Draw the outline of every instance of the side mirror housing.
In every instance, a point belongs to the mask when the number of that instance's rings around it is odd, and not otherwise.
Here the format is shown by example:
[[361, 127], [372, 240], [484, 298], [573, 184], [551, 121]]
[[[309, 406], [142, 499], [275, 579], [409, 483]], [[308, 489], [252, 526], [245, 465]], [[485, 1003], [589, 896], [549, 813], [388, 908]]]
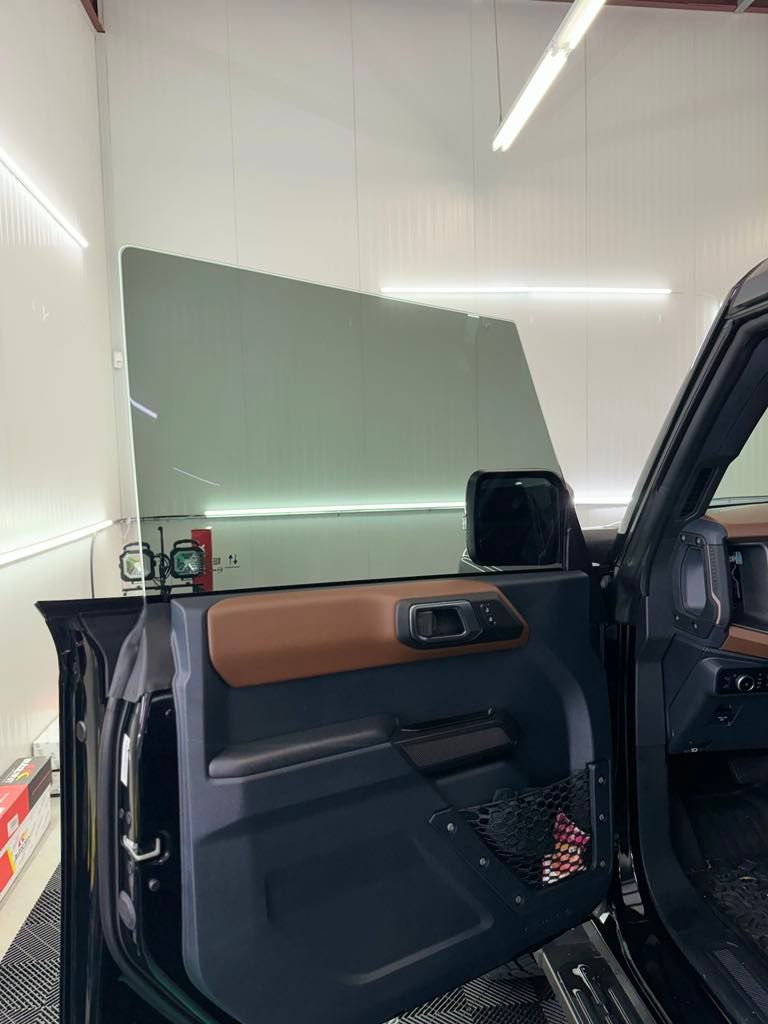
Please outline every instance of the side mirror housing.
[[478, 566], [507, 567], [559, 566], [564, 564], [567, 523], [571, 501], [570, 493], [563, 480], [554, 472], [543, 470], [524, 470], [520, 471], [477, 471], [469, 478], [466, 494], [467, 549], [468, 557]]

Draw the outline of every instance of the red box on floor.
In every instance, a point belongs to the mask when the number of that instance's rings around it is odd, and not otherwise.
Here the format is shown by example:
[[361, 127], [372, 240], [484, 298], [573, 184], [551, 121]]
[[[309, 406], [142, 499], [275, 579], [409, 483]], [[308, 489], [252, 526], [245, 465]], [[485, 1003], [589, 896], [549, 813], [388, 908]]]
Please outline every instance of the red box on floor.
[[50, 823], [51, 767], [50, 757], [30, 757], [16, 760], [0, 777], [0, 901], [7, 894], [20, 870], [28, 860]]

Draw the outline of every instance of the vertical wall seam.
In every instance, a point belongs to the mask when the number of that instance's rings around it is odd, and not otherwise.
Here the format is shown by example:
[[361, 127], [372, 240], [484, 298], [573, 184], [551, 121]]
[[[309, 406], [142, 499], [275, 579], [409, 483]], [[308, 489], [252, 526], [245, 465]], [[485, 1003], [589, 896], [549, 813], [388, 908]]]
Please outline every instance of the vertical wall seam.
[[354, 179], [356, 236], [358, 283], [359, 290], [363, 290], [360, 209], [359, 170], [358, 165], [358, 140], [355, 51], [354, 36], [354, 0], [348, 0], [350, 42], [351, 78], [353, 136], [353, 165]]
[[240, 267], [240, 260], [237, 195], [234, 129], [234, 118], [232, 80], [231, 44], [230, 21], [230, 7], [229, 0], [224, 0], [227, 58], [227, 95], [229, 118], [232, 195], [232, 206], [235, 258], [236, 265]]
[[468, 15], [469, 23], [469, 63], [471, 106], [471, 134], [472, 156], [472, 221], [473, 269], [472, 273], [473, 283], [477, 286], [478, 264], [477, 223], [478, 209], [477, 135], [474, 53], [474, 16], [472, 8], [468, 8]]

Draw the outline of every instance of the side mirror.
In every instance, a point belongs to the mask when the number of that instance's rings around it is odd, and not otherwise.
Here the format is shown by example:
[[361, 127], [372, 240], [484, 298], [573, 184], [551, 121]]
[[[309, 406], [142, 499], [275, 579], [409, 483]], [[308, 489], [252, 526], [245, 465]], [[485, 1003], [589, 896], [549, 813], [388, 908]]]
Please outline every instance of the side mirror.
[[564, 564], [566, 531], [571, 498], [565, 483], [556, 473], [542, 470], [476, 472], [469, 478], [466, 494], [467, 554], [476, 565], [497, 567], [558, 566]]

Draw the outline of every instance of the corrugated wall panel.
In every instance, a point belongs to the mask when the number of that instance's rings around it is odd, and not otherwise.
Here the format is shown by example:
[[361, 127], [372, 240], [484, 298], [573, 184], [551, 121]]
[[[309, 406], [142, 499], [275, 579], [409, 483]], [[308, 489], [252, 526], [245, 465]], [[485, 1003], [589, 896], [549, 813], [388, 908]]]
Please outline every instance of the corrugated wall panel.
[[[375, 291], [384, 284], [522, 283], [664, 285], [676, 292], [667, 300], [612, 301], [451, 296], [436, 303], [516, 320], [561, 462], [577, 491], [624, 491], [631, 486], [668, 406], [728, 286], [768, 251], [766, 75], [768, 18], [632, 8], [607, 8], [508, 154], [491, 154], [490, 142], [499, 114], [492, 0], [334, 0], [324, 21], [306, 2], [173, 0], [159, 7], [150, 0], [105, 0], [118, 241], [234, 262], [257, 269]], [[498, 0], [502, 106], [510, 104], [565, 12], [560, 3]]]
[[[42, 0], [34, 5], [6, 4], [0, 8], [0, 145], [91, 243], [85, 252], [61, 230], [9, 173], [0, 168], [0, 551], [48, 539], [119, 514], [114, 415], [112, 401], [101, 178], [93, 31], [77, 0]], [[0, 648], [4, 652], [0, 716], [0, 763], [29, 752], [32, 739], [57, 713], [57, 667], [54, 648], [33, 602], [43, 599], [90, 595], [89, 540], [0, 569]], [[99, 586], [109, 586], [107, 568], [116, 564], [111, 539], [101, 537], [94, 543]]]

